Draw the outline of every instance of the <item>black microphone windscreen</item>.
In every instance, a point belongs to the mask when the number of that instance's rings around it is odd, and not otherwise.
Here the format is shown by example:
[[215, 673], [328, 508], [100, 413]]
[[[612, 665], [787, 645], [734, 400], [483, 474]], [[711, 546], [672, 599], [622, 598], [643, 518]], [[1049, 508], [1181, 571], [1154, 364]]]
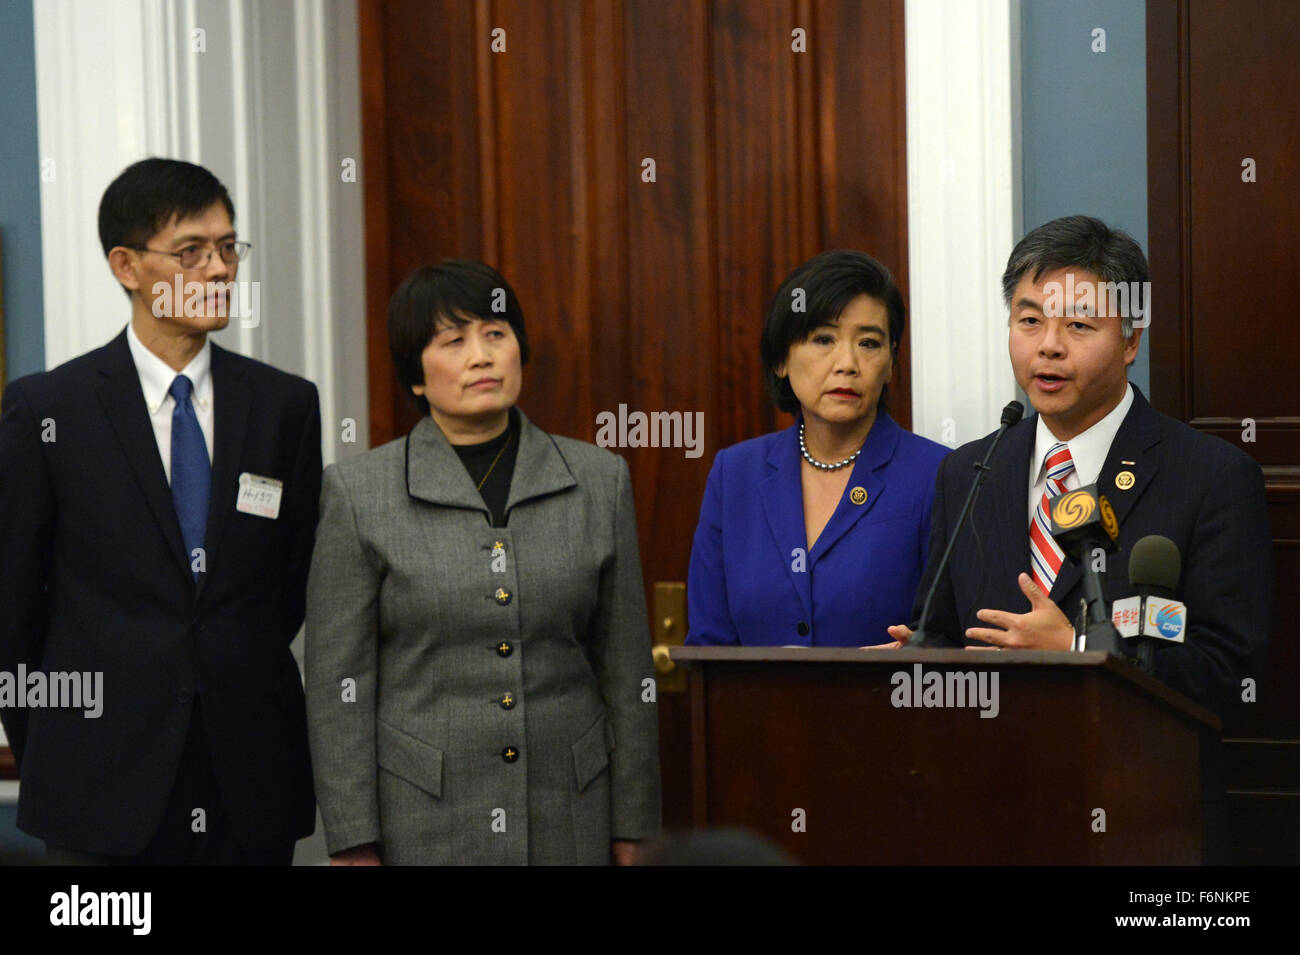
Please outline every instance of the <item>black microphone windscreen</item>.
[[1023, 415], [1024, 409], [1022, 404], [1018, 401], [1013, 400], [1004, 408], [1001, 418], [1001, 424], [1008, 427], [1014, 425], [1020, 421]]
[[1166, 536], [1150, 535], [1139, 540], [1133, 547], [1129, 560], [1129, 577], [1131, 586], [1138, 589], [1162, 588], [1172, 592], [1177, 586], [1181, 571], [1181, 556], [1177, 545]]

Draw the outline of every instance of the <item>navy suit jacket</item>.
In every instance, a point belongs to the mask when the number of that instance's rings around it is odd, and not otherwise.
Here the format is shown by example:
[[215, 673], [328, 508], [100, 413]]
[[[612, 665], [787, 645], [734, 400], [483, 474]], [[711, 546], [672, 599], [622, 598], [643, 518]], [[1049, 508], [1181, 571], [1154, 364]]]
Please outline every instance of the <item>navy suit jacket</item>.
[[[949, 448], [901, 429], [887, 414], [881, 413], [872, 427], [837, 508], [811, 551], [807, 551], [797, 425], [719, 451], [709, 475], [691, 557], [688, 581], [689, 624], [688, 644], [859, 646], [888, 642], [887, 626], [908, 620], [913, 597], [925, 566], [934, 476]], [[855, 487], [866, 491], [866, 500], [859, 505], [852, 500]]]
[[[1157, 649], [1154, 676], [1209, 708], [1222, 713], [1229, 695], [1240, 695], [1242, 677], [1257, 677], [1267, 643], [1272, 605], [1273, 563], [1262, 470], [1251, 457], [1220, 438], [1206, 435], [1154, 410], [1134, 385], [1134, 401], [1115, 436], [1098, 480], [1099, 491], [1111, 502], [1120, 527], [1116, 550], [1108, 555], [1102, 579], [1106, 605], [1135, 593], [1128, 580], [1128, 558], [1136, 541], [1155, 533], [1172, 539], [1182, 555], [1182, 571], [1175, 597], [1188, 605], [1186, 643]], [[1029, 573], [1028, 512], [1029, 471], [1038, 420], [1033, 415], [1009, 429], [990, 463], [992, 471], [971, 514], [971, 524], [957, 539], [950, 564], [939, 582], [927, 629], [971, 645], [964, 637], [966, 628], [987, 626], [974, 616], [982, 608], [1025, 613], [1030, 607], [1016, 581], [1020, 572]], [[912, 612], [916, 627], [926, 593], [974, 477], [974, 464], [983, 458], [993, 435], [959, 447], [944, 461], [937, 476], [929, 553], [931, 558]], [[1049, 597], [1075, 622], [1083, 592], [1081, 566], [1067, 557]], [[1137, 480], [1127, 491], [1116, 486], [1116, 475], [1129, 470]]]
[[[131, 855], [142, 851], [163, 820], [197, 696], [222, 802], [239, 842], [250, 850], [278, 848], [313, 831], [315, 812], [301, 679], [289, 647], [304, 617], [306, 579], [314, 540], [321, 481], [320, 416], [314, 384], [211, 344], [215, 431], [210, 506], [205, 537], [206, 571], [195, 581], [125, 330], [106, 345], [47, 372], [13, 381], [4, 392], [0, 437], [0, 670], [103, 672], [102, 715], [87, 720], [79, 708], [0, 709], [21, 776], [18, 828], [52, 843], [82, 852]], [[283, 481], [280, 514], [275, 521], [235, 510], [238, 479], [243, 471]]]

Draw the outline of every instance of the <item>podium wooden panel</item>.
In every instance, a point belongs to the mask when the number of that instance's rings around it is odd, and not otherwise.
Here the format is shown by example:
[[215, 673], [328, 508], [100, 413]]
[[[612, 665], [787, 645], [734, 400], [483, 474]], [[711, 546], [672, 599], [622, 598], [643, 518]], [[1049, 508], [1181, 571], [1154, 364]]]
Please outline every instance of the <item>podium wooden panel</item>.
[[[693, 814], [696, 827], [742, 826], [773, 840], [802, 862], [814, 864], [1200, 864], [1200, 733], [1221, 731], [1218, 717], [1120, 660], [1098, 652], [915, 650], [866, 651], [840, 648], [674, 647], [671, 659], [689, 666], [692, 710]], [[913, 676], [951, 671], [998, 674], [998, 715], [981, 719], [979, 708], [900, 708], [891, 703], [897, 671]], [[797, 809], [804, 810], [806, 832], [792, 829]], [[1104, 810], [1105, 832], [1094, 831], [1096, 809]]]

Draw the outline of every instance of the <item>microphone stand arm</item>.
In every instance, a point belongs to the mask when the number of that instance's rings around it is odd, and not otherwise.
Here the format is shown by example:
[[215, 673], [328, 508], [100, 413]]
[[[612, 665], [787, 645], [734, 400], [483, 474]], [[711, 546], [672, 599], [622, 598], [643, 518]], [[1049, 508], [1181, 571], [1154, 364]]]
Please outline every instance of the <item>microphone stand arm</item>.
[[1126, 660], [1128, 656], [1118, 632], [1107, 613], [1099, 577], [1088, 560], [1091, 542], [1085, 539], [1079, 543], [1078, 557], [1082, 571], [1082, 580], [1087, 606], [1086, 651], [1104, 651]]
[[974, 465], [977, 475], [969, 491], [956, 523], [954, 533], [947, 543], [935, 576], [928, 591], [919, 622], [919, 627], [905, 645], [909, 648], [949, 649], [965, 645], [960, 641], [955, 641], [945, 635], [929, 632], [924, 628], [929, 619], [931, 603], [937, 586], [947, 569], [956, 540], [962, 529], [980, 491], [991, 470], [988, 463], [1002, 437], [1008, 429], [1009, 425], [1000, 429], [982, 460]]

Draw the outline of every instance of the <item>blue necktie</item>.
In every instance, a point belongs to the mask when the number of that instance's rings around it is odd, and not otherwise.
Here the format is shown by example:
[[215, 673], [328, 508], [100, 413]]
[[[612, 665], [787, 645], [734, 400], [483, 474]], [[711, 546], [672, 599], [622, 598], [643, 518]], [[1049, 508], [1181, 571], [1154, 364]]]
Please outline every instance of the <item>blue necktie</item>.
[[175, 400], [172, 422], [171, 445], [171, 490], [189, 563], [194, 566], [194, 550], [204, 545], [211, 479], [210, 465], [204, 436], [191, 401], [192, 383], [185, 375], [177, 375], [168, 391]]

